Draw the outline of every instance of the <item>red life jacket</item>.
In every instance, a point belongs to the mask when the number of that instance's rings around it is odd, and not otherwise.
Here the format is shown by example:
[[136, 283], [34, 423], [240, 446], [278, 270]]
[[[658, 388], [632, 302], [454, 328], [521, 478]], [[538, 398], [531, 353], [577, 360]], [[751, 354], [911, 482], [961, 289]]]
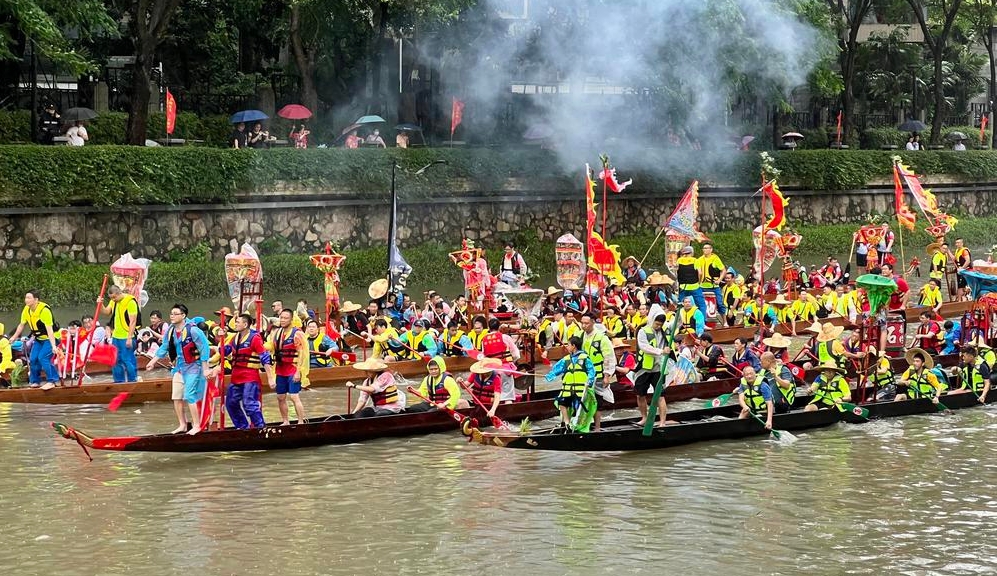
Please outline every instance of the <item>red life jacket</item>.
[[393, 382], [383, 390], [379, 392], [370, 393], [370, 397], [374, 406], [382, 406], [398, 402], [399, 398], [399, 394], [396, 386]]
[[[917, 333], [921, 348], [930, 352], [937, 352], [940, 346], [940, 343], [937, 338], [937, 334], [940, 333], [940, 327], [936, 321], [931, 321], [926, 324], [919, 326]], [[932, 337], [927, 335], [934, 330], [936, 337]]]
[[176, 348], [175, 337], [176, 328], [172, 327], [167, 335], [168, 345], [168, 354], [172, 362], [176, 360], [179, 354], [182, 354], [184, 362], [188, 364], [196, 363], [200, 358], [200, 353], [197, 345], [192, 338], [192, 331], [195, 327], [191, 322], [184, 327], [185, 335], [181, 342], [181, 348], [179, 353]]
[[258, 354], [253, 351], [254, 342], [262, 336], [255, 330], [251, 330], [246, 338], [240, 342], [237, 334], [230, 346], [232, 350], [231, 365], [232, 383], [237, 384], [254, 382], [260, 383], [259, 373], [262, 363], [270, 364], [269, 353]]
[[428, 398], [434, 403], [447, 402], [450, 398], [450, 393], [444, 385], [444, 381], [453, 376], [448, 372], [444, 372], [437, 382], [428, 381]]
[[501, 332], [491, 332], [484, 336], [481, 341], [482, 345], [482, 351], [485, 356], [491, 358], [497, 358], [510, 363], [512, 359], [511, 353], [503, 340], [503, 336]]
[[501, 380], [497, 373], [492, 373], [491, 378], [486, 382], [481, 381], [481, 375], [473, 374], [469, 380], [469, 382], [472, 392], [484, 406], [490, 407], [494, 400], [495, 394], [501, 390]]
[[298, 354], [298, 350], [295, 341], [295, 337], [298, 331], [297, 328], [292, 327], [288, 334], [283, 340], [276, 342], [275, 357], [276, 364], [279, 366], [293, 366], [296, 362]]

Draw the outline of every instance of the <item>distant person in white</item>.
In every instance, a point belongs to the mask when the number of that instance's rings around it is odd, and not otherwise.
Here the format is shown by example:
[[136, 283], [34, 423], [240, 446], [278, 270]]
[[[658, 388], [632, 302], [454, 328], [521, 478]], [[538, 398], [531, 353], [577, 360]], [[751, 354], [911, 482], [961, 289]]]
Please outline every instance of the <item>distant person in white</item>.
[[955, 151], [965, 151], [967, 150], [965, 145], [963, 141], [959, 140], [954, 144], [953, 149]]
[[65, 135], [69, 140], [68, 144], [72, 146], [84, 146], [85, 142], [88, 141], [89, 137], [82, 121], [76, 121], [75, 124], [68, 129]]

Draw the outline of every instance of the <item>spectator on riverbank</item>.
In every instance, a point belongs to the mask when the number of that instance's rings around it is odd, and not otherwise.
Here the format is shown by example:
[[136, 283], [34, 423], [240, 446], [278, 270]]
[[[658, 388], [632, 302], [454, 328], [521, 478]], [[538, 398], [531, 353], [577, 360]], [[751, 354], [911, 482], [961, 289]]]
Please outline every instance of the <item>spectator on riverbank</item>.
[[365, 139], [365, 145], [370, 146], [379, 146], [386, 149], [386, 144], [380, 134], [378, 129], [376, 129]]
[[41, 144], [52, 145], [54, 137], [59, 135], [61, 131], [61, 118], [54, 104], [47, 103], [43, 112], [39, 119], [39, 140]]
[[240, 122], [236, 124], [235, 128], [228, 138], [229, 148], [238, 149], [246, 148], [248, 144], [247, 135], [245, 131], [245, 124]]
[[350, 149], [355, 149], [359, 147], [361, 140], [357, 135], [355, 131], [351, 131], [348, 135], [345, 140], [345, 148]]
[[289, 134], [289, 138], [294, 144], [294, 148], [299, 149], [306, 149], [308, 146], [308, 136], [310, 135], [310, 131], [306, 127], [306, 126], [303, 122], [298, 130], [296, 126], [292, 126], [292, 130]]
[[264, 130], [261, 122], [256, 122], [247, 138], [247, 142], [250, 147], [258, 149], [267, 148], [276, 138], [270, 136], [269, 132]]

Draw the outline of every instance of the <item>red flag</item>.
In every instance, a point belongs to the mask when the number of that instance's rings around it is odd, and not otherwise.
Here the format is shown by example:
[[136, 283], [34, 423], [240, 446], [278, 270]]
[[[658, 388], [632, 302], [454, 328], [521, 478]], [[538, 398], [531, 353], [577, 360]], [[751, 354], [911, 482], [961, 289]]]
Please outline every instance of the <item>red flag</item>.
[[453, 98], [452, 104], [451, 127], [450, 134], [452, 139], [457, 126], [461, 125], [464, 106], [464, 102], [454, 97]]
[[771, 218], [764, 228], [767, 230], [780, 230], [785, 224], [785, 211], [788, 204], [788, 201], [779, 189], [775, 181], [769, 181], [762, 189], [763, 194], [770, 200], [773, 209], [773, 213]]
[[984, 114], [981, 118], [980, 137], [980, 143], [983, 144], [985, 139], [985, 134], [989, 119], [988, 115]]
[[893, 169], [893, 174], [895, 190], [895, 210], [899, 224], [908, 230], [913, 231], [915, 227], [916, 219], [916, 215], [904, 201], [904, 191], [899, 168], [895, 162]]
[[837, 117], [837, 141], [840, 145], [841, 140], [842, 120], [842, 116], [843, 112], [839, 110]]
[[632, 179], [630, 179], [625, 182], [621, 183], [617, 180], [616, 169], [611, 167], [609, 170], [605, 169], [600, 172], [599, 177], [606, 184], [607, 189], [615, 193], [619, 193], [632, 183]]
[[167, 88], [165, 103], [166, 127], [166, 133], [171, 134], [174, 132], [176, 119], [176, 102], [171, 92]]

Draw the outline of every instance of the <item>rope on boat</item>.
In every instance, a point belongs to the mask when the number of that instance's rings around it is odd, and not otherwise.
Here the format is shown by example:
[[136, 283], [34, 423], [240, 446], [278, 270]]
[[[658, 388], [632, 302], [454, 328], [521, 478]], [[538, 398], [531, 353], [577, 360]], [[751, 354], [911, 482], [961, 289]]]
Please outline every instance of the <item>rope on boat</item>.
[[91, 463], [93, 459], [89, 451], [88, 447], [93, 447], [93, 443], [91, 438], [71, 427], [61, 423], [52, 422], [51, 426], [58, 434], [67, 439], [74, 440], [81, 448]]

